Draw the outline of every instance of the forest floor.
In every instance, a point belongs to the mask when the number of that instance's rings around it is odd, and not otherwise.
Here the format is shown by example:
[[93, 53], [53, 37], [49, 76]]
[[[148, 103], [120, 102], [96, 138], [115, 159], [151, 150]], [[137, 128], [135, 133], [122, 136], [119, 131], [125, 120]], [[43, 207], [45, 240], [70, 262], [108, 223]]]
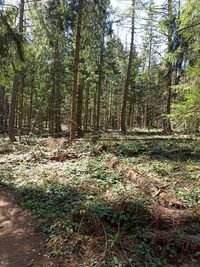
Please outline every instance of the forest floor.
[[35, 230], [35, 222], [31, 220], [30, 216], [27, 211], [23, 209], [17, 204], [15, 199], [9, 190], [5, 190], [5, 188], [0, 188], [0, 267], [46, 267], [55, 266], [55, 264], [59, 267], [59, 263], [54, 260], [48, 257], [48, 250], [47, 252], [45, 241], [43, 236]]
[[[0, 265], [5, 266], [48, 266], [89, 267], [95, 266], [99, 267], [160, 266], [181, 266], [196, 267], [200, 266], [200, 145], [199, 139], [192, 139], [152, 136], [139, 138], [137, 135], [136, 140], [121, 140], [119, 135], [116, 140], [112, 141], [113, 136], [107, 135], [103, 140], [82, 140], [72, 143], [65, 139], [56, 139], [50, 138], [42, 139], [24, 138], [20, 143], [10, 144], [8, 140], [2, 137], [0, 141], [0, 209], [1, 221], [5, 226], [5, 230], [0, 226]], [[35, 223], [29, 217], [26, 212], [30, 212]], [[45, 244], [42, 234], [47, 239]], [[22, 265], [27, 262], [33, 265]], [[12, 249], [16, 253], [11, 256]], [[16, 260], [22, 260], [19, 265]], [[135, 139], [129, 135], [129, 139]], [[10, 247], [10, 256], [8, 253]]]

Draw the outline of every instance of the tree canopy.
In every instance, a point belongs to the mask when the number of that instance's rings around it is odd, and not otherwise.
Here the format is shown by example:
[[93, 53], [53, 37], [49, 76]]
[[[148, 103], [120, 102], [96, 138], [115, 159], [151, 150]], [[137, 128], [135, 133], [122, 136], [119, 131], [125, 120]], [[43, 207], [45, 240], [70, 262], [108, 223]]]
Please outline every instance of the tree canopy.
[[[10, 6], [5, 2], [1, 3], [0, 18], [0, 38], [1, 42], [0, 53], [0, 91], [2, 96], [0, 108], [0, 127], [2, 132], [7, 132], [13, 142], [16, 134], [23, 134], [32, 133], [58, 136], [70, 134], [72, 139], [89, 131], [117, 130], [126, 133], [136, 128], [158, 128], [169, 134], [174, 130], [198, 132], [199, 128], [199, 112], [200, 108], [198, 99], [199, 85], [199, 33], [200, 29], [199, 12], [199, 1], [195, 0], [185, 2], [170, 0], [158, 6], [153, 0], [145, 1], [133, 1], [128, 13], [124, 14], [113, 9], [109, 0], [97, 1], [55, 1], [39, 2], [22, 0], [15, 6]], [[129, 27], [132, 33], [127, 33], [127, 42], [118, 32]]]

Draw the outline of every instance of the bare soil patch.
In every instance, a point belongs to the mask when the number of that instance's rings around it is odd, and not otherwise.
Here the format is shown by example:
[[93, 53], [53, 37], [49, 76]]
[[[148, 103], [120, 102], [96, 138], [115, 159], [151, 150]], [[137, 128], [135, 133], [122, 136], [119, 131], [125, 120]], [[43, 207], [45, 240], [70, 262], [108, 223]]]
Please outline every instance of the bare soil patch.
[[12, 194], [7, 190], [0, 188], [0, 267], [29, 267], [27, 266], [35, 267], [40, 267], [61, 266], [60, 264], [55, 262], [47, 256], [47, 249], [42, 235], [36, 231], [34, 223], [31, 219], [29, 215], [26, 211], [16, 204], [15, 200]]

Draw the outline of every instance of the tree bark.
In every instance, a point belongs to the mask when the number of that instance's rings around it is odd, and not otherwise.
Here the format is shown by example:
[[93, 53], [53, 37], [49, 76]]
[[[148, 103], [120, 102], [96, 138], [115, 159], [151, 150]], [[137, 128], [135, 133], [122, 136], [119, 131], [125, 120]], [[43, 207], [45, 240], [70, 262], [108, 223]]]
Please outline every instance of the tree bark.
[[83, 104], [83, 100], [84, 84], [84, 77], [81, 77], [81, 80], [78, 88], [78, 92], [77, 107], [77, 127], [78, 137], [81, 137], [83, 135], [82, 124], [82, 118]]
[[19, 104], [19, 119], [18, 124], [20, 135], [22, 135], [23, 131], [23, 114], [24, 98], [24, 76], [22, 73], [21, 77], [20, 92], [21, 92]]
[[134, 101], [133, 97], [135, 96], [131, 95], [129, 103], [129, 111], [128, 115], [127, 124], [129, 129], [132, 130], [132, 125], [133, 111]]
[[95, 133], [96, 127], [96, 91], [94, 91], [94, 95], [93, 98], [94, 96], [93, 107], [93, 130]]
[[99, 74], [97, 90], [97, 107], [96, 124], [96, 131], [99, 131], [100, 125], [100, 117], [101, 99], [102, 91], [103, 73], [104, 55], [104, 49], [105, 51], [104, 44], [105, 26], [104, 24], [104, 27], [102, 37], [100, 52], [99, 66], [98, 69]]
[[[12, 88], [10, 106], [9, 115], [8, 130], [8, 134], [11, 142], [12, 142], [16, 141], [14, 129], [15, 121], [16, 107], [17, 101], [17, 97], [19, 89], [21, 84], [21, 80], [22, 74], [21, 70], [17, 70], [14, 75], [13, 84]], [[19, 27], [19, 32], [22, 33], [23, 31], [23, 27], [24, 9], [24, 0], [21, 0], [20, 7]]]
[[5, 112], [5, 87], [0, 85], [0, 131], [5, 132], [4, 126]]
[[89, 89], [88, 85], [86, 85], [85, 96], [85, 114], [84, 118], [85, 116], [84, 121], [84, 130], [87, 131], [88, 129], [88, 123], [89, 107]]
[[[171, 90], [172, 82], [173, 68], [172, 64], [168, 59], [167, 66], [167, 72], [168, 70], [167, 77], [166, 85], [167, 87], [167, 91], [166, 110], [166, 117], [163, 125], [164, 127], [164, 132], [169, 134], [172, 133], [171, 121], [170, 120], [169, 116], [171, 113]], [[173, 17], [172, 0], [168, 0], [168, 41], [168, 53], [171, 53], [173, 50]]]
[[53, 88], [54, 93], [53, 106], [53, 122], [54, 128], [53, 126], [53, 131], [56, 135], [57, 136], [61, 135], [62, 131], [61, 124], [61, 101], [62, 99], [61, 94], [60, 81], [59, 70], [60, 58], [58, 49], [56, 46], [54, 54], [54, 59], [53, 78]]
[[125, 83], [124, 87], [122, 104], [121, 115], [121, 132], [124, 134], [126, 134], [126, 114], [127, 102], [129, 90], [130, 81], [131, 77], [131, 71], [133, 60], [134, 45], [135, 27], [135, 0], [132, 0], [132, 26], [130, 50], [129, 55], [129, 59], [127, 71]]
[[16, 141], [14, 128], [15, 124], [16, 115], [15, 117], [16, 112], [17, 98], [17, 97], [20, 85], [20, 73], [15, 73], [13, 82], [12, 89], [10, 105], [9, 113], [8, 130], [8, 134], [11, 142], [12, 142]]
[[75, 56], [74, 61], [73, 78], [72, 97], [71, 109], [70, 134], [70, 138], [72, 141], [75, 137], [75, 136], [77, 129], [76, 121], [77, 115], [77, 94], [78, 82], [79, 64], [80, 58], [81, 38], [82, 19], [83, 15], [83, 6], [84, 0], [79, 0], [78, 20], [77, 25], [76, 41]]
[[32, 123], [32, 119], [33, 107], [33, 87], [31, 84], [30, 95], [30, 103], [29, 107], [28, 122], [28, 126], [31, 132]]

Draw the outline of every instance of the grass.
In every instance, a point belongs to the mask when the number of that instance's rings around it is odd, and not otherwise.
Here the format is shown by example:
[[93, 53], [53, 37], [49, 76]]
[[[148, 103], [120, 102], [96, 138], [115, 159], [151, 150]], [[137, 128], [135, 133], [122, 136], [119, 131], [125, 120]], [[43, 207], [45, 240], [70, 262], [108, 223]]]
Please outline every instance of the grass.
[[[55, 140], [50, 138], [42, 140], [28, 140], [20, 144], [12, 145], [11, 149], [5, 150], [7, 141], [3, 139], [0, 142], [1, 160], [0, 181], [2, 186], [6, 186], [18, 194], [21, 204], [30, 210], [37, 220], [38, 228], [45, 234], [53, 256], [61, 256], [73, 261], [74, 255], [81, 260], [81, 266], [97, 266], [102, 267], [127, 266], [176, 266], [187, 263], [191, 266], [198, 266], [200, 242], [200, 222], [196, 213], [200, 206], [200, 188], [199, 184], [200, 170], [200, 154], [198, 148], [198, 141], [186, 140], [143, 140], [116, 142], [101, 142], [94, 144], [82, 141], [72, 144], [63, 139]], [[108, 163], [111, 157], [117, 157], [121, 162], [137, 172], [159, 188], [163, 185], [167, 185], [166, 192], [183, 203], [185, 211], [193, 212], [190, 220], [184, 223], [172, 226], [160, 227], [158, 221], [162, 216], [155, 219], [154, 210], [160, 209], [158, 196], [153, 197], [149, 195], [136, 183], [126, 180], [123, 169], [119, 166], [113, 170]], [[174, 208], [164, 206], [165, 211], [180, 212]]]

